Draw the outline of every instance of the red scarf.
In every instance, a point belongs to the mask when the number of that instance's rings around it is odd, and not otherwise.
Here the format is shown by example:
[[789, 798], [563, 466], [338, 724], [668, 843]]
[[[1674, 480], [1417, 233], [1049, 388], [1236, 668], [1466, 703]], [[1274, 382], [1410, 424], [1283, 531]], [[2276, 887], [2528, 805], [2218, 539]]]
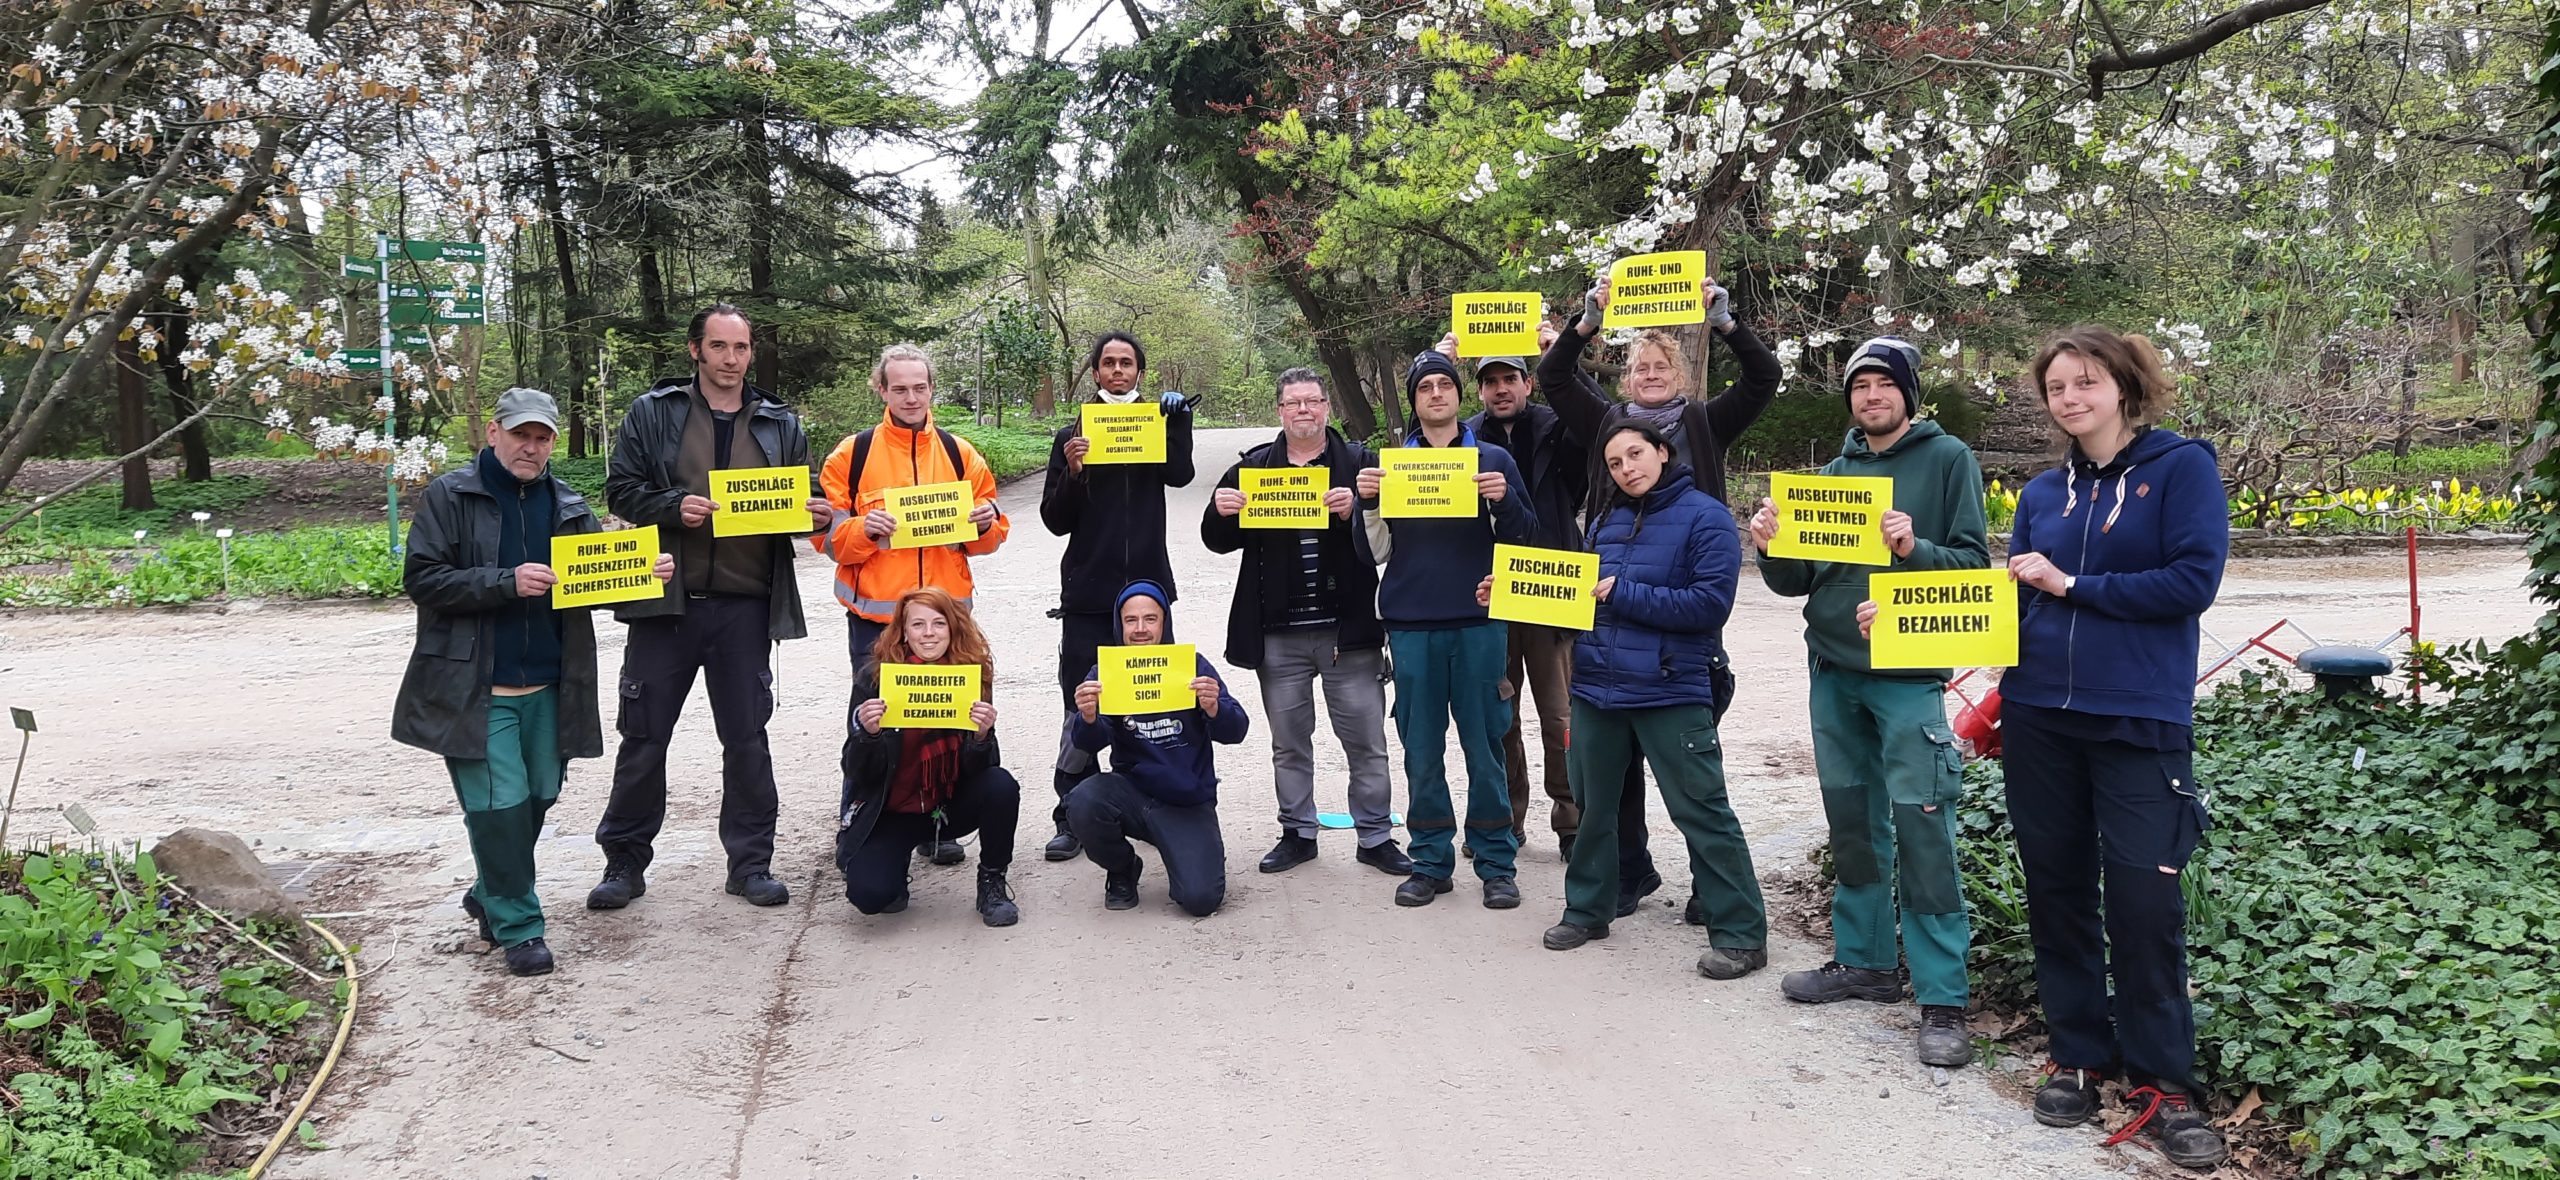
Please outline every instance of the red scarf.
[[909, 814], [930, 814], [952, 798], [961, 777], [961, 748], [968, 731], [940, 730], [909, 730], [903, 737], [900, 760], [891, 773], [886, 805], [891, 812]]

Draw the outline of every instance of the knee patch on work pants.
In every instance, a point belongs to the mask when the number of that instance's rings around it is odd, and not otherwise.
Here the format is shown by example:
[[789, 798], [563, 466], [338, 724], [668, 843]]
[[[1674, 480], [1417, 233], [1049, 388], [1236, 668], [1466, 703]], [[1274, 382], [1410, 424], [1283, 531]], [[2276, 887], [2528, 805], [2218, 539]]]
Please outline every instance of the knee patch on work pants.
[[1899, 882], [1903, 906], [1912, 913], [1949, 914], [1962, 911], [1961, 884], [1955, 860], [1952, 824], [1945, 810], [1931, 812], [1912, 804], [1895, 804], [1894, 809]]
[[1873, 885], [1881, 881], [1881, 866], [1875, 854], [1875, 837], [1868, 820], [1868, 787], [1853, 783], [1839, 786], [1824, 785], [1821, 792], [1831, 837], [1830, 846], [1834, 875], [1840, 884], [1851, 886]]

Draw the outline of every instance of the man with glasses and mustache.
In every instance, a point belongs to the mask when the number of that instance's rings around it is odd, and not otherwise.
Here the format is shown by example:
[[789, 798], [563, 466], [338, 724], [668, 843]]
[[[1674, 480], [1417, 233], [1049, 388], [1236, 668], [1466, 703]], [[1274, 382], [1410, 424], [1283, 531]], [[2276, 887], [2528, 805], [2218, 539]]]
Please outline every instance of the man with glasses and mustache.
[[[1376, 611], [1377, 570], [1353, 487], [1360, 471], [1379, 462], [1370, 447], [1349, 441], [1329, 425], [1331, 405], [1320, 377], [1308, 368], [1290, 368], [1276, 379], [1282, 434], [1246, 454], [1223, 474], [1201, 523], [1202, 541], [1213, 553], [1244, 553], [1229, 617], [1227, 659], [1256, 672], [1270, 720], [1281, 836], [1258, 866], [1265, 873], [1283, 872], [1316, 857], [1319, 826], [1314, 801], [1314, 685], [1321, 680], [1331, 725], [1349, 763], [1348, 801], [1361, 846], [1356, 859], [1392, 876], [1410, 875], [1412, 863], [1393, 838], [1391, 785], [1385, 735], [1385, 636]], [[1242, 528], [1241, 473], [1246, 469], [1307, 469], [1322, 489], [1322, 528]]]

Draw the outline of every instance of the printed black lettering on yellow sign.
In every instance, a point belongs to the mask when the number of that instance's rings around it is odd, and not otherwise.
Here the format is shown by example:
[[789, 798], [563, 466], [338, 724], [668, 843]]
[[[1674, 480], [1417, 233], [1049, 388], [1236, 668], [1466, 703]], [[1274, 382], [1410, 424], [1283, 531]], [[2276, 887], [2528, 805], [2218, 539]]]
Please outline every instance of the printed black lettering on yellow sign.
[[1198, 699], [1189, 688], [1198, 670], [1194, 644], [1104, 646], [1097, 648], [1097, 664], [1102, 692], [1098, 713], [1126, 716], [1177, 712], [1198, 707]]
[[1527, 357], [1539, 353], [1538, 329], [1543, 316], [1543, 297], [1537, 292], [1517, 293], [1468, 293], [1453, 295], [1451, 320], [1457, 341], [1457, 355], [1462, 358], [1497, 356]]
[[555, 610], [657, 598], [665, 587], [653, 573], [660, 552], [657, 525], [607, 532], [560, 535], [552, 537], [550, 565], [557, 579], [549, 596]]
[[716, 506], [712, 522], [715, 537], [801, 533], [812, 531], [812, 521], [806, 506], [810, 497], [809, 471], [803, 466], [753, 469], [716, 470], [710, 473], [710, 497]]
[[1493, 583], [1489, 605], [1490, 618], [1578, 630], [1590, 630], [1597, 610], [1593, 597], [1598, 575], [1598, 554], [1496, 544], [1493, 557]]
[[1478, 473], [1479, 452], [1474, 447], [1405, 447], [1381, 451], [1380, 515], [1386, 519], [1449, 517], [1472, 517], [1478, 515], [1481, 500], [1473, 481]]
[[969, 518], [974, 509], [972, 484], [964, 480], [886, 489], [882, 506], [897, 522], [888, 548], [905, 549], [973, 541], [981, 534]]
[[1166, 461], [1166, 426], [1163, 412], [1155, 403], [1142, 401], [1128, 404], [1088, 403], [1081, 408], [1081, 428], [1090, 445], [1084, 460], [1086, 464], [1162, 463]]
[[2017, 661], [2018, 629], [2015, 583], [2006, 569], [1874, 574], [1869, 578], [1869, 594], [1879, 607], [1871, 631], [1871, 667], [1883, 669], [2013, 666]]
[[1779, 527], [1768, 548], [1770, 556], [1877, 566], [1891, 565], [1892, 555], [1882, 533], [1883, 515], [1892, 508], [1892, 480], [1888, 477], [1825, 476], [1772, 472], [1771, 497]]
[[1612, 267], [1610, 300], [1604, 312], [1603, 326], [1608, 329], [1677, 326], [1704, 322], [1706, 317], [1705, 290], [1706, 267], [1704, 251], [1678, 251], [1620, 258]]
[[881, 699], [886, 707], [881, 724], [885, 728], [975, 729], [970, 717], [971, 708], [981, 697], [981, 667], [973, 664], [885, 665], [879, 667]]
[[1330, 476], [1327, 468], [1240, 469], [1239, 487], [1246, 499], [1238, 519], [1240, 528], [1293, 529], [1320, 529], [1328, 526], [1328, 514], [1324, 504]]

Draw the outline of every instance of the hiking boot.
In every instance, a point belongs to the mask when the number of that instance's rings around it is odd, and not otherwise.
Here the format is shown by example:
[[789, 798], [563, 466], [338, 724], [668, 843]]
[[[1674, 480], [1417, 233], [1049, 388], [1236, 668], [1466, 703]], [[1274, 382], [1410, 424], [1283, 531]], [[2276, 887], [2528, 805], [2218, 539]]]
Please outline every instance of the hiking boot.
[[1259, 862], [1259, 871], [1266, 874], [1283, 872], [1314, 859], [1318, 856], [1317, 840], [1284, 831], [1275, 846]]
[[586, 904], [590, 910], [607, 910], [624, 908], [632, 901], [645, 895], [646, 885], [642, 871], [631, 862], [617, 858], [609, 858], [600, 883], [590, 891]]
[[1105, 909], [1117, 911], [1133, 909], [1139, 904], [1138, 883], [1142, 869], [1141, 865], [1131, 869], [1125, 876], [1115, 872], [1107, 872], [1104, 899]]
[[1903, 985], [1897, 972], [1848, 966], [1834, 960], [1817, 969], [1790, 972], [1781, 978], [1781, 991], [1789, 999], [1804, 1003], [1827, 1003], [1853, 999], [1890, 1003], [1903, 999]]
[[1081, 842], [1070, 832], [1061, 831], [1045, 844], [1044, 855], [1046, 860], [1052, 862], [1061, 862], [1071, 860], [1081, 854]]
[[537, 937], [504, 949], [504, 956], [508, 971], [515, 976], [535, 976], [551, 973], [555, 966], [554, 957], [543, 938]]
[[2048, 1066], [2047, 1078], [2038, 1088], [2033, 1105], [2033, 1114], [2037, 1122], [2048, 1126], [2066, 1128], [2082, 1125], [2095, 1116], [2100, 1096], [2100, 1085], [2105, 1075], [2094, 1071]]
[[1693, 893], [1684, 906], [1682, 918], [1684, 924], [1703, 927], [1709, 924], [1701, 899]]
[[1957, 1006], [1922, 1005], [1921, 1022], [1917, 1035], [1917, 1049], [1920, 1060], [1929, 1065], [1949, 1068], [1964, 1067], [1975, 1059], [1975, 1049], [1963, 1019], [1963, 1009]]
[[985, 925], [991, 927], [1006, 927], [1015, 924], [1019, 918], [1018, 907], [1011, 897], [1005, 871], [981, 867], [977, 874], [977, 908]]
[[934, 865], [947, 866], [961, 864], [966, 858], [965, 850], [955, 841], [939, 841], [929, 838], [919, 843], [916, 852], [917, 856], [924, 858]]
[[1698, 970], [1705, 977], [1717, 980], [1728, 980], [1740, 978], [1766, 966], [1768, 959], [1764, 948], [1739, 949], [1711, 947], [1698, 961]]
[[766, 871], [757, 871], [728, 880], [724, 891], [731, 895], [742, 896], [751, 904], [762, 907], [781, 906], [789, 901], [788, 888]]
[[1565, 833], [1558, 836], [1560, 859], [1565, 862], [1570, 862], [1577, 842], [1577, 835], [1573, 833]]
[[485, 908], [473, 893], [467, 891], [461, 898], [461, 907], [477, 924], [479, 937], [494, 946], [496, 942]]
[[1453, 883], [1450, 879], [1430, 877], [1417, 872], [1397, 887], [1394, 894], [1395, 904], [1399, 906], [1416, 907], [1431, 904], [1438, 894], [1450, 892], [1453, 888]]
[[1517, 908], [1521, 903], [1521, 894], [1513, 877], [1497, 877], [1485, 880], [1482, 885], [1483, 906], [1489, 909], [1506, 909]]
[[1664, 881], [1658, 871], [1650, 871], [1640, 880], [1630, 883], [1623, 883], [1615, 914], [1619, 918], [1626, 918], [1635, 914], [1640, 907], [1644, 898], [1663, 887]]
[[1401, 876], [1409, 875], [1413, 869], [1413, 861], [1392, 838], [1376, 845], [1359, 849], [1355, 857], [1361, 863], [1370, 866], [1388, 875]]
[[2148, 1103], [2136, 1118], [2106, 1140], [2107, 1145], [2119, 1144], [2139, 1132], [2146, 1134], [2162, 1154], [2179, 1166], [2198, 1170], [2209, 1169], [2223, 1162], [2228, 1153], [2224, 1140], [2193, 1105], [2188, 1095], [2180, 1090], [2143, 1085], [2125, 1095], [2128, 1105], [2147, 1099]]
[[1575, 949], [1590, 941], [1606, 939], [1610, 932], [1610, 927], [1606, 922], [1595, 926], [1583, 926], [1567, 921], [1561, 921], [1546, 931], [1543, 937], [1543, 945], [1550, 950], [1561, 951]]
[[880, 915], [904, 913], [909, 907], [912, 895], [903, 891], [899, 896], [879, 911]]

